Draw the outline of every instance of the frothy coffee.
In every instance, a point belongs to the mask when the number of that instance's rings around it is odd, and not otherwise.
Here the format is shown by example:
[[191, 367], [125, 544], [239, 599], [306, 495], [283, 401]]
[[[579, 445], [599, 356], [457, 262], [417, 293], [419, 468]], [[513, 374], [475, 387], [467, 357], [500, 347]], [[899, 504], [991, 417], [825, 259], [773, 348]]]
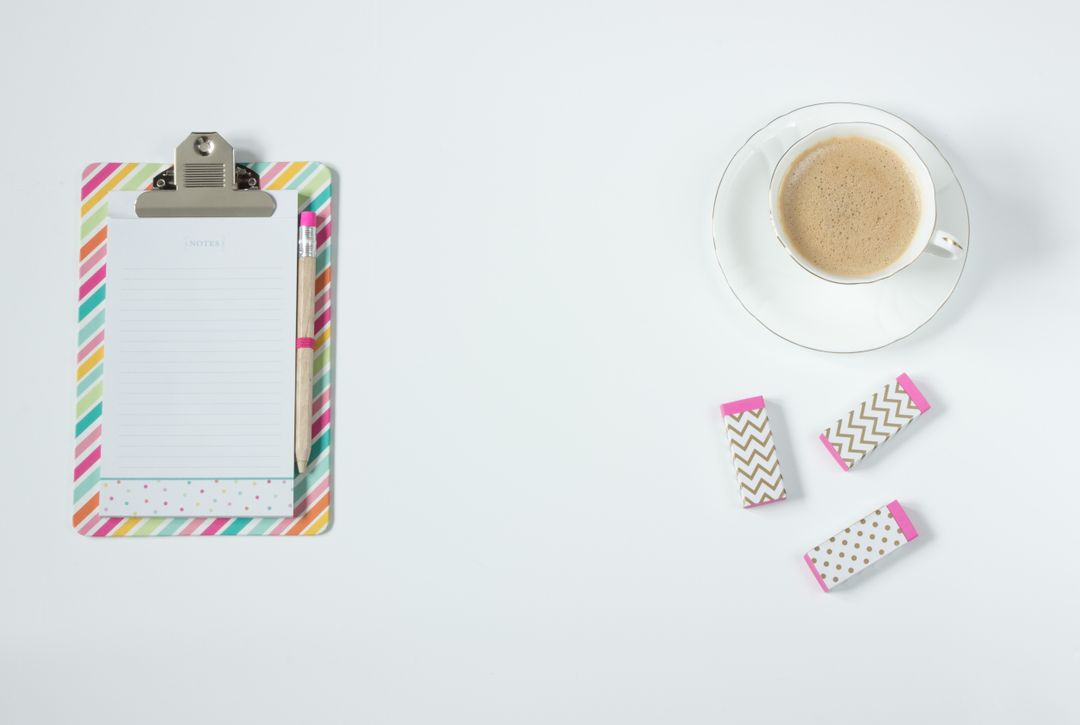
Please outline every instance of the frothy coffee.
[[920, 219], [920, 199], [915, 180], [903, 159], [885, 145], [865, 137], [843, 136], [823, 141], [800, 154], [789, 169], [780, 189], [778, 204], [781, 225], [785, 234], [798, 253], [814, 266], [834, 276], [855, 277], [880, 273], [901, 258], [911, 243]]

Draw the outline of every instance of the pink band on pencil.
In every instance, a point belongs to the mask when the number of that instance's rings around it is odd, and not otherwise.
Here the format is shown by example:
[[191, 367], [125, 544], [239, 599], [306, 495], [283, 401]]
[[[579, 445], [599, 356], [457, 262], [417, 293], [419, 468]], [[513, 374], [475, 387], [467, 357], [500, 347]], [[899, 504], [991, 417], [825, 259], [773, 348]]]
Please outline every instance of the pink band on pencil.
[[843, 471], [848, 471], [849, 467], [843, 459], [840, 454], [827, 438], [824, 433], [819, 435], [819, 438], [826, 448]]
[[314, 338], [308, 337], [300, 337], [296, 339], [296, 349], [308, 348], [313, 349], [314, 347]]
[[931, 406], [911, 379], [906, 372], [897, 377], [897, 383], [901, 386], [921, 413], [925, 413]]
[[898, 501], [894, 500], [887, 505], [888, 510], [889, 510], [901, 531], [907, 540], [910, 541], [917, 537], [918, 533], [904, 510]]
[[747, 411], [761, 409], [765, 406], [763, 395], [726, 403], [721, 405], [721, 414], [725, 416], [734, 415]]
[[300, 213], [300, 226], [317, 226], [317, 217], [314, 212], [306, 211]]

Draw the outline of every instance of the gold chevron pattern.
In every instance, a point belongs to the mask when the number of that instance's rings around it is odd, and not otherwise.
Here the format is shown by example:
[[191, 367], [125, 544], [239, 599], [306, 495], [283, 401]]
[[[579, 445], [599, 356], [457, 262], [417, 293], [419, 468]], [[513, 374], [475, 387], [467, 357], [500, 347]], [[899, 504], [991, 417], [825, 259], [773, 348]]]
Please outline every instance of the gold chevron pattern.
[[905, 390], [894, 380], [838, 420], [823, 433], [824, 438], [835, 450], [849, 469], [855, 465], [920, 415], [920, 411]]
[[723, 417], [744, 509], [781, 500], [787, 497], [766, 410], [762, 407]]

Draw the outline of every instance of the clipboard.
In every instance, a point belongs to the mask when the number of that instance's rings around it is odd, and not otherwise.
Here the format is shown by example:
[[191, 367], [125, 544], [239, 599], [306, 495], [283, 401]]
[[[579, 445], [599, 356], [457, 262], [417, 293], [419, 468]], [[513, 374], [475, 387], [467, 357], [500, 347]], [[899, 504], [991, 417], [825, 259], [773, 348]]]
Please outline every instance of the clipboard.
[[[73, 527], [80, 535], [92, 537], [161, 536], [279, 536], [316, 535], [326, 532], [331, 526], [332, 423], [332, 176], [329, 168], [320, 162], [286, 161], [236, 164], [234, 148], [217, 133], [197, 131], [176, 148], [174, 163], [134, 162], [101, 162], [88, 165], [82, 173], [77, 297], [76, 412], [74, 428]], [[187, 516], [155, 517], [118, 517], [101, 515], [101, 451], [104, 366], [108, 363], [106, 304], [107, 295], [108, 197], [112, 191], [143, 191], [135, 206], [139, 216], [246, 217], [272, 215], [274, 208], [269, 190], [297, 190], [300, 210], [317, 214], [314, 358], [312, 386], [312, 451], [307, 473], [295, 477], [293, 489], [294, 507], [291, 517], [209, 517]]]

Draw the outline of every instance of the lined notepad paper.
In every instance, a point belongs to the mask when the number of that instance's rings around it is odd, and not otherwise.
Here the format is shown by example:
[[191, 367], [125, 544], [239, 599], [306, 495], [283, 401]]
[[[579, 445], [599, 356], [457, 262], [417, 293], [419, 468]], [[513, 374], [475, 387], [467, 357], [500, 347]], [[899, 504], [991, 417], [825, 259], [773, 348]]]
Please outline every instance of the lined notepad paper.
[[140, 219], [133, 214], [137, 192], [114, 192], [109, 199], [107, 335], [104, 380], [101, 499], [102, 514], [115, 516], [292, 516], [295, 340], [297, 192], [273, 192], [278, 206], [271, 218], [220, 218]]

